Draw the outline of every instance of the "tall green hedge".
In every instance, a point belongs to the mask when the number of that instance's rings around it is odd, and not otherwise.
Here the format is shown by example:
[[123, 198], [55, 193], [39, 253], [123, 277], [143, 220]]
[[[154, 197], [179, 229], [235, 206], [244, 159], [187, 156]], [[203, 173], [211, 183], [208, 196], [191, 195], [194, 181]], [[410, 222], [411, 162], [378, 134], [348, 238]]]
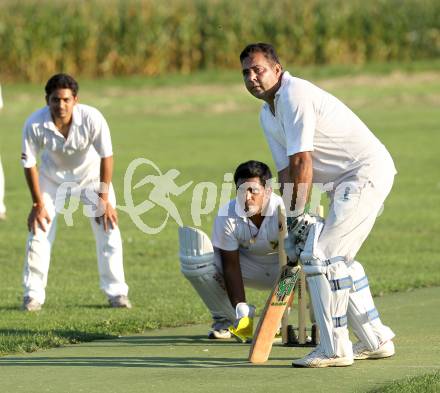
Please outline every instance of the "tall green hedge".
[[194, 70], [238, 67], [238, 53], [248, 42], [263, 41], [274, 43], [283, 62], [299, 64], [360, 64], [371, 61], [429, 59], [440, 56], [440, 0], [170, 0], [0, 0], [0, 78], [39, 81], [51, 73], [63, 70], [76, 75], [97, 76], [140, 74], [155, 75], [170, 72], [188, 73]]

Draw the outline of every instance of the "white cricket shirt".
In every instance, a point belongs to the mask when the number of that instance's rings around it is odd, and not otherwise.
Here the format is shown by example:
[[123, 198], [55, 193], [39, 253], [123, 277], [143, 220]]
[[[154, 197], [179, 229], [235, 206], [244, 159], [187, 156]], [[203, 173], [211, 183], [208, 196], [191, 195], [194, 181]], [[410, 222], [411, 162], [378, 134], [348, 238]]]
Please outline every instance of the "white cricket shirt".
[[40, 173], [59, 184], [66, 182], [75, 182], [79, 183], [87, 179], [99, 179], [101, 158], [112, 156], [112, 144], [108, 125], [102, 114], [93, 107], [81, 104], [76, 104], [73, 109], [72, 122], [67, 139], [57, 129], [52, 119], [48, 105], [33, 113], [27, 120], [23, 128], [22, 151], [22, 163], [25, 168], [30, 168], [36, 165], [39, 152], [42, 151]]
[[286, 168], [289, 164], [289, 156], [300, 152], [311, 151], [313, 161], [313, 183], [319, 183], [337, 182], [348, 175], [359, 173], [368, 175], [369, 167], [377, 166], [383, 160], [390, 164], [389, 168], [395, 172], [391, 157], [385, 147], [359, 118], [344, 104], [334, 96], [305, 80], [291, 76], [288, 72], [283, 72], [281, 85], [275, 96], [275, 117], [271, 112], [269, 105], [264, 103], [260, 115], [260, 121], [270, 148], [278, 171]]
[[[218, 215], [215, 220], [213, 229], [212, 238], [213, 246], [219, 249], [230, 251], [237, 250], [251, 260], [257, 263], [278, 263], [278, 235], [279, 231], [278, 220], [278, 206], [284, 203], [281, 197], [272, 192], [266, 210], [267, 211], [259, 230], [250, 219], [246, 217], [244, 212], [240, 212], [240, 208], [236, 207], [237, 203], [236, 199], [231, 200], [228, 205], [228, 216]], [[226, 212], [225, 207], [221, 207], [220, 212]]]

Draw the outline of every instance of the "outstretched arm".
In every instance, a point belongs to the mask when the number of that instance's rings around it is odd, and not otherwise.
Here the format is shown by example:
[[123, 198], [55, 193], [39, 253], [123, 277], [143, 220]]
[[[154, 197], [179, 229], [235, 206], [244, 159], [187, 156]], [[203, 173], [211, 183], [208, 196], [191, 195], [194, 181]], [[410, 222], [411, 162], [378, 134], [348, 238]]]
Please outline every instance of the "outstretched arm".
[[28, 187], [30, 191], [33, 203], [31, 211], [28, 216], [27, 226], [29, 231], [31, 231], [35, 234], [38, 227], [39, 227], [44, 231], [46, 231], [46, 226], [44, 221], [50, 224], [51, 220], [45, 208], [43, 199], [41, 193], [39, 183], [38, 170], [36, 166], [28, 168], [24, 168], [24, 172]]
[[293, 192], [290, 209], [295, 212], [295, 216], [303, 213], [311, 192], [313, 175], [313, 165], [311, 152], [301, 152], [289, 157], [289, 178], [293, 185]]
[[278, 179], [281, 185], [281, 194], [288, 190], [292, 193], [291, 198], [286, 204], [286, 208], [290, 206], [290, 211], [294, 212], [294, 216], [297, 216], [304, 212], [304, 209], [309, 198], [312, 187], [313, 171], [311, 152], [301, 152], [289, 157], [289, 166], [278, 172]]
[[224, 280], [227, 292], [232, 305], [235, 308], [237, 304], [242, 302], [246, 302], [245, 293], [241, 270], [239, 260], [239, 250], [228, 251], [220, 249], [220, 254], [222, 263]]
[[[289, 190], [290, 195], [283, 196], [286, 207], [289, 207], [290, 213], [287, 218], [288, 236], [285, 242], [285, 250], [288, 256], [291, 261], [295, 261], [299, 258], [298, 244], [305, 241], [311, 223], [306, 206], [311, 193], [313, 174], [312, 157], [310, 152], [301, 152], [289, 157], [288, 174], [286, 171], [280, 175], [289, 180], [290, 185]], [[285, 189], [287, 183], [283, 183]]]
[[103, 215], [95, 219], [98, 224], [102, 222], [105, 231], [109, 231], [111, 225], [111, 229], [117, 226], [118, 222], [117, 212], [116, 211], [109, 201], [109, 194], [110, 186], [112, 178], [113, 170], [113, 156], [101, 158], [100, 171], [100, 176], [101, 188], [99, 192], [100, 203], [102, 204]]

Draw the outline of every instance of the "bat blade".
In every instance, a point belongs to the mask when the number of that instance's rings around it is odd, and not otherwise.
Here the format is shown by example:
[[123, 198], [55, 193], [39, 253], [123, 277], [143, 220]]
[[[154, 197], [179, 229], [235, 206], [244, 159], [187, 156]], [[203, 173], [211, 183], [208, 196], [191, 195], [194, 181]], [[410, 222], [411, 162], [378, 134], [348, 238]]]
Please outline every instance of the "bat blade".
[[295, 285], [299, 277], [300, 271], [300, 266], [293, 267], [285, 264], [282, 268], [277, 282], [266, 303], [265, 307], [261, 316], [255, 332], [248, 359], [252, 363], [262, 363], [266, 362], [269, 356], [276, 333], [280, 326], [283, 315], [293, 296]]

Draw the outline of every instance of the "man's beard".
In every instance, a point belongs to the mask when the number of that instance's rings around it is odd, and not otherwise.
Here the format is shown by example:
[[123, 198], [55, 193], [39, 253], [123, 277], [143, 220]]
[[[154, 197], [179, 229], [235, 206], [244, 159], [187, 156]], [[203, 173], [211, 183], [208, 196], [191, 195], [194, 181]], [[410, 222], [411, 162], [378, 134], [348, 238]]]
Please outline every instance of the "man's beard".
[[247, 217], [251, 217], [255, 215], [256, 214], [258, 214], [260, 210], [258, 206], [252, 205], [245, 205], [244, 211], [245, 211]]

